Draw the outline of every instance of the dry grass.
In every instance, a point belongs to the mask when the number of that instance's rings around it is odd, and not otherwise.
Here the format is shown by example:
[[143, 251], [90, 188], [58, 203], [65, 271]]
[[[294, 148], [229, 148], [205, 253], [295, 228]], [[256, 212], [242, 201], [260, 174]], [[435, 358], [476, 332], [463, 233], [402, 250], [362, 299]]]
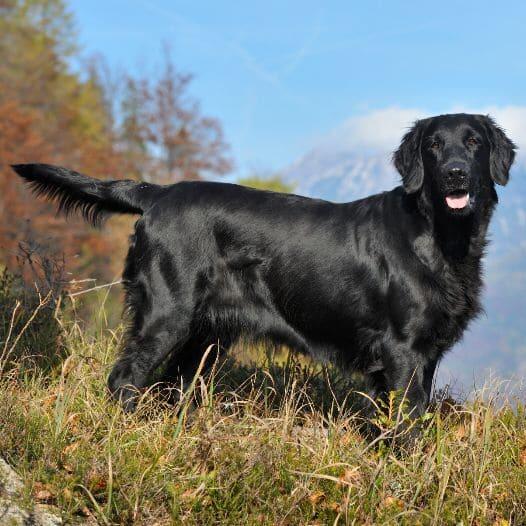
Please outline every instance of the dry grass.
[[[357, 432], [358, 419], [349, 408], [356, 395], [345, 401], [349, 388], [334, 372], [289, 359], [253, 368], [248, 358], [227, 361], [208, 379], [197, 378], [193, 389], [174, 407], [163, 403], [153, 392], [145, 395], [136, 414], [128, 416], [106, 397], [105, 380], [121, 342], [122, 330], [105, 330], [89, 340], [76, 322], [62, 322], [61, 344], [67, 358], [47, 372], [12, 366], [0, 380], [0, 452], [24, 479], [26, 500], [57, 504], [66, 519], [72, 522], [90, 517], [101, 524], [256, 524], [260, 525], [337, 524], [526, 524], [526, 427], [522, 403], [497, 406], [487, 396], [464, 405], [444, 404], [424, 422], [425, 431], [412, 453], [403, 456], [386, 442], [369, 443]], [[391, 419], [387, 417], [381, 422], [388, 429]]]

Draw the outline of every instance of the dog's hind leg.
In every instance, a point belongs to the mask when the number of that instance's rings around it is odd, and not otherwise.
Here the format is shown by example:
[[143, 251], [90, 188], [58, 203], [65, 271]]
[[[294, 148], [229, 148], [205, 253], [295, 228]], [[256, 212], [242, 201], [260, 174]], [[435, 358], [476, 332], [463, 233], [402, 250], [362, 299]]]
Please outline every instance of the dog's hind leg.
[[133, 257], [129, 257], [125, 274], [127, 293], [127, 300], [132, 316], [131, 325], [125, 346], [108, 379], [108, 386], [113, 398], [120, 399], [126, 411], [133, 411], [136, 405], [137, 396], [142, 388], [146, 387], [155, 369], [164, 362], [173, 349], [183, 345], [189, 337], [193, 310], [192, 296], [189, 287], [177, 279], [176, 269], [169, 266], [166, 262], [162, 265], [152, 256], [147, 267], [144, 263], [141, 268], [134, 266], [138, 256], [132, 252]]
[[113, 397], [120, 400], [125, 410], [134, 411], [140, 390], [147, 385], [152, 373], [166, 359], [176, 343], [186, 340], [188, 336], [188, 321], [184, 317], [177, 319], [162, 316], [154, 320], [144, 329], [138, 333], [131, 335], [120, 357], [114, 366], [108, 380], [108, 387]]

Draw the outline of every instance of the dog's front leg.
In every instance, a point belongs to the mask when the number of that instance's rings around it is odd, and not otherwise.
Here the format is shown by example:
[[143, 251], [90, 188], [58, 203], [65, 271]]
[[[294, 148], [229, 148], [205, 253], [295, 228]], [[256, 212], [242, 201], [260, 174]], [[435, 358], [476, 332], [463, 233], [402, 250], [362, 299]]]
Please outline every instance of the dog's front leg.
[[390, 419], [395, 421], [395, 435], [398, 441], [407, 444], [412, 444], [421, 433], [420, 426], [415, 421], [425, 414], [430, 400], [432, 381], [437, 361], [427, 359], [419, 352], [399, 346], [385, 352], [383, 358], [383, 369], [376, 377], [376, 387], [382, 401], [383, 409], [389, 412]]

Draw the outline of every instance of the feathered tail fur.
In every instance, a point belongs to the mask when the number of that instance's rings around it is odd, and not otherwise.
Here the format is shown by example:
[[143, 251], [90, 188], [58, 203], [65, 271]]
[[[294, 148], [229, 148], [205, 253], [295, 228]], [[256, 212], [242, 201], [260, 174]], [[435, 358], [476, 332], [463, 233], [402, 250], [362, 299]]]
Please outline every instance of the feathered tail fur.
[[46, 164], [19, 164], [11, 166], [15, 172], [25, 180], [36, 194], [57, 202], [59, 211], [67, 214], [79, 211], [87, 221], [95, 226], [99, 226], [105, 215], [110, 213], [141, 214], [151, 206], [162, 190], [161, 186], [129, 180], [103, 181], [95, 179], [65, 168]]

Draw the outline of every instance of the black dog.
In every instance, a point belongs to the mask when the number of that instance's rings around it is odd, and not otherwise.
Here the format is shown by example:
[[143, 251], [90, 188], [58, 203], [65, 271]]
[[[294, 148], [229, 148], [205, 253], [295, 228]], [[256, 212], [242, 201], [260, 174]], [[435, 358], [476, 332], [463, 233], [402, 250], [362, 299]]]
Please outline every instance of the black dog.
[[442, 355], [460, 338], [467, 325], [480, 311], [481, 265], [488, 225], [497, 200], [494, 183], [505, 185], [514, 156], [514, 145], [489, 117], [456, 113], [418, 121], [405, 136], [393, 159], [404, 186], [354, 202], [341, 204], [245, 188], [237, 185], [205, 182], [183, 182], [165, 187], [131, 181], [99, 181], [63, 168], [39, 164], [15, 165], [14, 169], [39, 193], [58, 201], [61, 211], [79, 210], [94, 224], [105, 212], [143, 214], [136, 224], [123, 276], [133, 323], [124, 350], [109, 378], [109, 389], [130, 410], [134, 408], [136, 389], [145, 387], [153, 370], [168, 359], [169, 369], [191, 380], [207, 346], [219, 341], [225, 349], [241, 336], [275, 341], [312, 355], [333, 360], [345, 369], [362, 371], [370, 379], [373, 397], [404, 389], [415, 415], [421, 415], [428, 403], [435, 368]]

